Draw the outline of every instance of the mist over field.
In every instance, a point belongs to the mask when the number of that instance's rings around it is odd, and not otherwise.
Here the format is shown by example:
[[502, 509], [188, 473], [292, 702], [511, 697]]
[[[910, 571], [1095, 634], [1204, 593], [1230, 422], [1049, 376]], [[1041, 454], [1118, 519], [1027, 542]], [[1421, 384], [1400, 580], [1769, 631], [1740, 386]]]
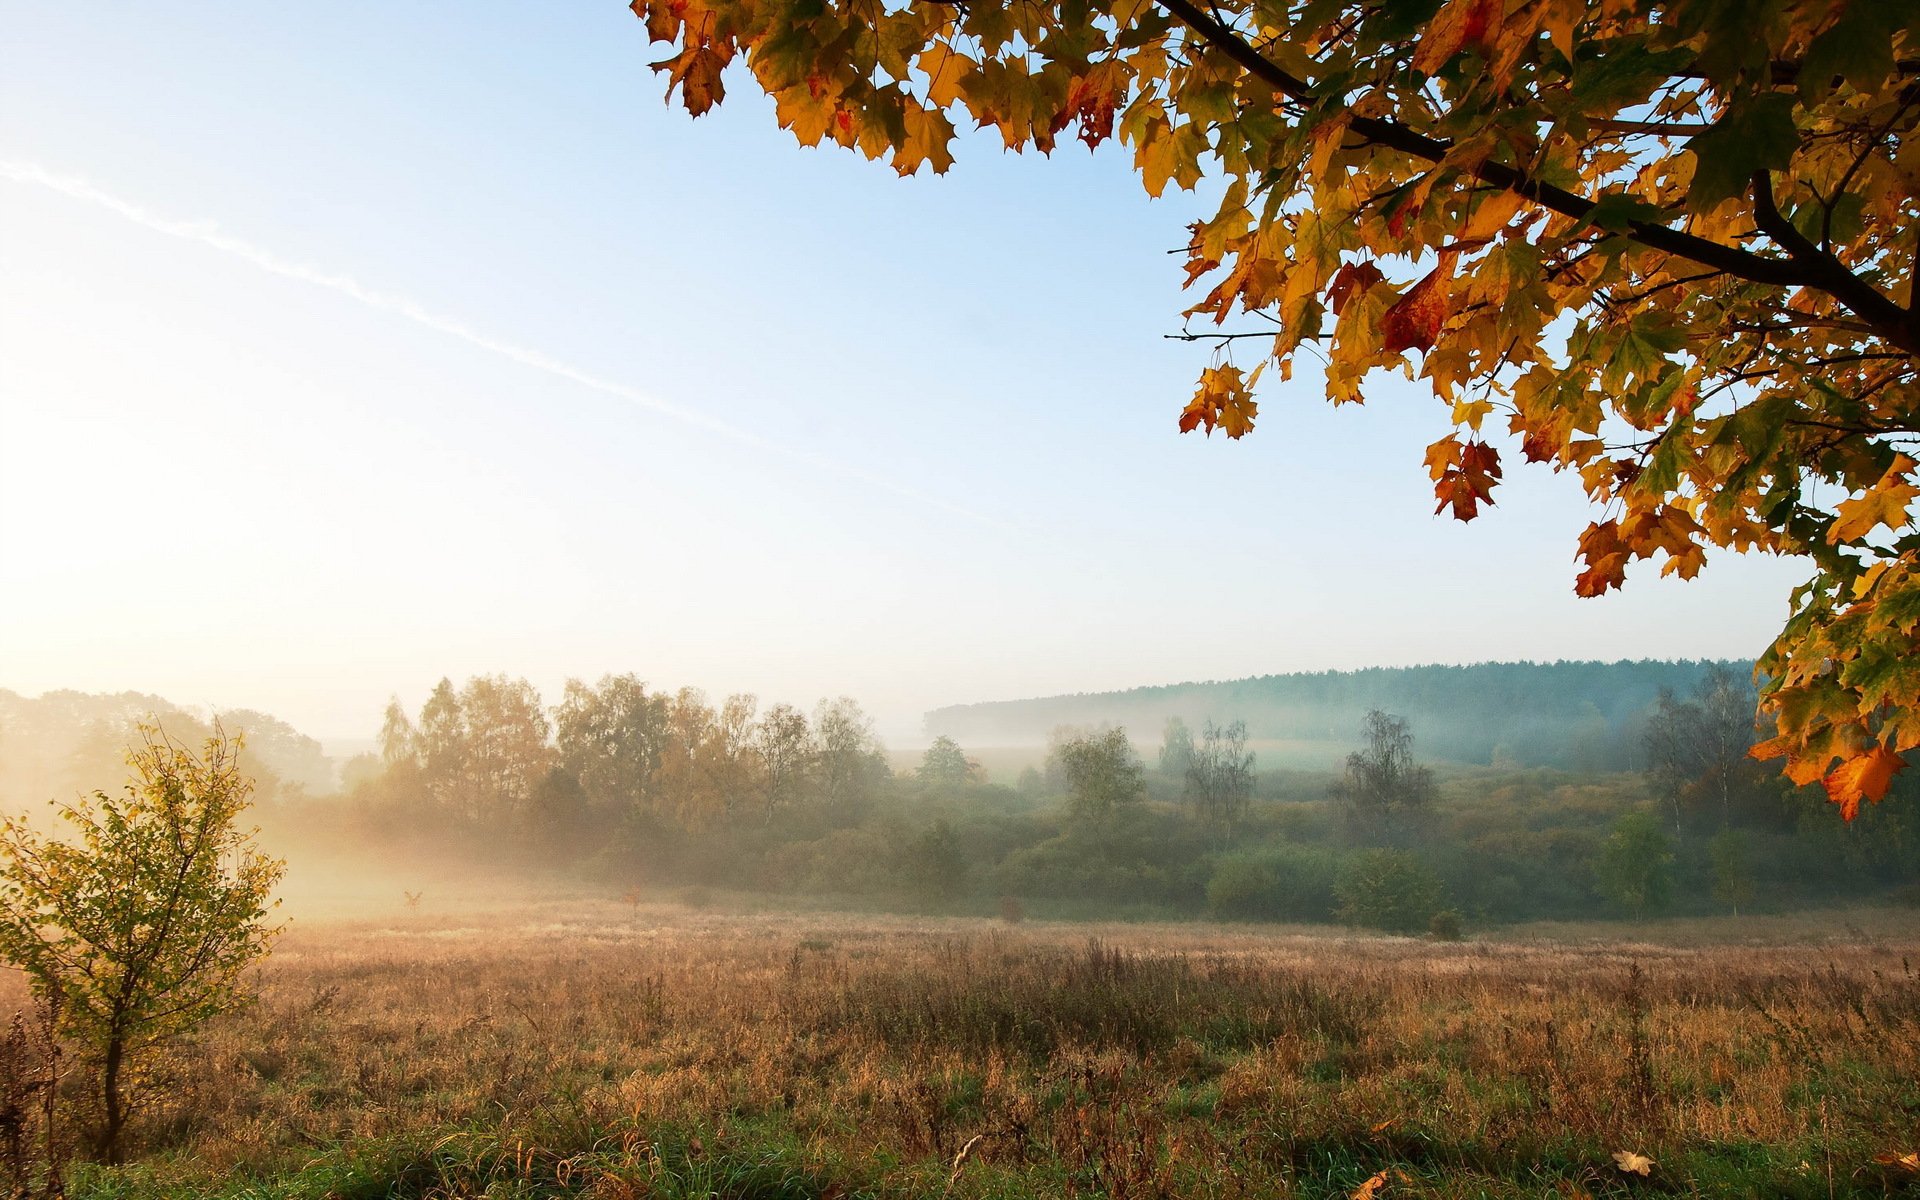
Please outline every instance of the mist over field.
[[1898, 903], [1920, 899], [1913, 783], [1851, 823], [1835, 822], [1819, 787], [1796, 789], [1744, 755], [1756, 738], [1746, 664], [1637, 661], [1428, 667], [1276, 677], [938, 708], [917, 746], [884, 745], [858, 701], [843, 696], [812, 707], [651, 686], [633, 675], [570, 681], [558, 698], [504, 675], [440, 682], [417, 711], [390, 704], [370, 751], [339, 761], [289, 724], [254, 710], [190, 711], [153, 695], [0, 694], [0, 798], [16, 811], [121, 785], [125, 749], [145, 720], [190, 745], [219, 731], [243, 739], [265, 845], [292, 860], [283, 889], [291, 911], [377, 913], [470, 895], [562, 893], [752, 908], [1145, 919], [1264, 920], [1415, 932], [1491, 930], [1539, 920], [1623, 922]]

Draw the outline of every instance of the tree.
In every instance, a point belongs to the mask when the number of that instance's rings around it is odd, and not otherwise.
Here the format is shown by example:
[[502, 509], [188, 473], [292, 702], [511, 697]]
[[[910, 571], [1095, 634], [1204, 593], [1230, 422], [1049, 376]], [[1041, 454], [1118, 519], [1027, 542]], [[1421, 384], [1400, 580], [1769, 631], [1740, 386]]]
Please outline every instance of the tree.
[[1075, 819], [1099, 832], [1107, 829], [1117, 815], [1138, 802], [1143, 793], [1142, 769], [1123, 728], [1113, 727], [1072, 737], [1060, 744], [1056, 753], [1066, 784], [1070, 812]]
[[556, 746], [563, 765], [577, 777], [593, 807], [606, 814], [628, 815], [647, 809], [651, 799], [650, 786], [665, 744], [670, 697], [650, 690], [635, 674], [604, 675], [595, 686], [569, 679], [554, 715]]
[[648, 788], [658, 809], [687, 830], [709, 824], [725, 807], [720, 788], [722, 781], [716, 771], [719, 732], [715, 713], [700, 690], [689, 687], [680, 689], [668, 704], [662, 749]]
[[536, 787], [545, 776], [553, 756], [549, 743], [550, 727], [539, 695], [528, 681], [495, 675], [472, 677], [460, 692], [463, 783], [461, 789], [463, 815], [476, 822], [507, 823], [524, 816]]
[[924, 899], [935, 903], [946, 903], [960, 895], [966, 886], [967, 864], [957, 833], [946, 818], [941, 817], [915, 839], [910, 848], [908, 859], [913, 876], [913, 886]]
[[791, 705], [777, 702], [767, 710], [755, 730], [755, 743], [765, 776], [766, 819], [771, 822], [779, 809], [795, 804], [804, 792], [806, 781], [814, 767], [818, 750], [806, 715]]
[[724, 811], [731, 820], [747, 801], [764, 788], [764, 770], [755, 741], [757, 697], [749, 693], [730, 694], [716, 714], [713, 739], [710, 749], [713, 759], [712, 771]]
[[936, 738], [924, 753], [918, 776], [926, 782], [953, 786], [965, 784], [979, 772], [979, 765], [967, 757], [964, 751], [953, 738], [943, 735]]
[[1182, 718], [1175, 716], [1167, 719], [1164, 727], [1162, 744], [1158, 757], [1158, 765], [1161, 773], [1170, 778], [1184, 781], [1193, 760], [1195, 749], [1192, 731]]
[[1674, 858], [1670, 840], [1650, 812], [1630, 812], [1616, 821], [1602, 847], [1596, 875], [1604, 894], [1629, 909], [1637, 922], [1650, 910], [1657, 911], [1665, 908], [1671, 896], [1671, 868]]
[[1720, 827], [1724, 830], [1732, 824], [1735, 798], [1755, 784], [1749, 752], [1755, 740], [1753, 689], [1746, 681], [1716, 663], [1700, 679], [1690, 700], [1681, 700], [1669, 689], [1663, 689], [1644, 733], [1649, 769], [1655, 790], [1668, 805], [1677, 833], [1680, 829], [1683, 803], [1691, 799], [1708, 799], [1717, 808]]
[[1234, 824], [1244, 816], [1251, 799], [1255, 755], [1246, 749], [1247, 731], [1245, 722], [1240, 719], [1222, 727], [1210, 719], [1204, 723], [1201, 742], [1191, 749], [1185, 775], [1185, 797], [1192, 803], [1197, 816], [1220, 831], [1223, 838], [1231, 839]]
[[1712, 547], [1808, 556], [1815, 569], [1763, 663], [1763, 701], [1780, 731], [1760, 748], [1801, 784], [1821, 780], [1845, 817], [1881, 794], [1920, 739], [1920, 534], [1913, 521], [1920, 425], [1920, 296], [1914, 295], [1920, 7], [1895, 0], [1788, 0], [1759, 7], [1716, 0], [1415, 0], [1387, 5], [1341, 0], [1185, 0], [875, 5], [847, 1], [633, 0], [651, 39], [671, 48], [655, 66], [694, 117], [724, 98], [724, 69], [739, 60], [801, 143], [836, 142], [908, 174], [949, 169], [956, 115], [995, 129], [1006, 147], [1051, 152], [1061, 135], [1126, 144], [1148, 193], [1209, 183], [1220, 207], [1187, 237], [1190, 338], [1213, 349], [1179, 426], [1240, 437], [1254, 426], [1261, 377], [1288, 379], [1303, 346], [1324, 360], [1324, 390], [1334, 403], [1361, 401], [1376, 371], [1420, 372], [1445, 408], [1449, 427], [1425, 455], [1440, 510], [1469, 521], [1491, 502], [1508, 454], [1576, 473], [1602, 515], [1579, 536], [1582, 596], [1620, 587], [1631, 562], [1663, 557], [1662, 572], [1692, 578]]
[[1750, 903], [1756, 889], [1751, 853], [1746, 835], [1740, 830], [1724, 829], [1712, 839], [1709, 846], [1714, 898], [1727, 903], [1737, 918], [1742, 906]]
[[1333, 796], [1344, 808], [1351, 831], [1361, 840], [1390, 844], [1405, 832], [1409, 821], [1428, 810], [1435, 791], [1430, 769], [1412, 762], [1413, 737], [1406, 719], [1376, 709], [1368, 711], [1363, 728], [1366, 747], [1347, 756], [1344, 778], [1330, 789]]
[[1393, 933], [1412, 934], [1425, 930], [1442, 902], [1443, 885], [1434, 872], [1412, 854], [1402, 850], [1378, 849], [1365, 852], [1350, 862], [1333, 890], [1340, 906], [1336, 915], [1347, 923]]
[[58, 1011], [61, 1032], [99, 1056], [103, 1119], [97, 1147], [106, 1161], [118, 1163], [127, 1110], [123, 1087], [128, 1056], [245, 1002], [242, 972], [264, 954], [279, 929], [266, 921], [285, 863], [261, 854], [240, 822], [252, 787], [238, 766], [240, 744], [215, 731], [198, 755], [152, 726], [140, 726], [141, 741], [127, 756], [135, 775], [121, 797], [97, 792], [89, 799], [55, 806], [67, 836], [46, 836], [21, 819], [0, 819], [0, 955], [26, 972], [35, 993]]
[[813, 721], [819, 779], [829, 803], [841, 803], [861, 798], [870, 784], [888, 773], [871, 721], [853, 698], [843, 697], [822, 701], [817, 707]]

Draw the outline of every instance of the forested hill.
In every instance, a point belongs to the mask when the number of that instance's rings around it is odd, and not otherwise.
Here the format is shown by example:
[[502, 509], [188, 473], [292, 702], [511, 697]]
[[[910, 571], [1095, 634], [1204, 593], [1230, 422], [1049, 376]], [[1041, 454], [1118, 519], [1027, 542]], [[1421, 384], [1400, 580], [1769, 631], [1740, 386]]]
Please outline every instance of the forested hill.
[[201, 712], [187, 710], [159, 696], [134, 692], [95, 694], [62, 689], [31, 698], [0, 688], [0, 811], [13, 811], [54, 799], [65, 801], [98, 789], [117, 790], [127, 776], [126, 754], [140, 722], [158, 722], [167, 735], [194, 748], [211, 732], [215, 720], [227, 734], [245, 737], [243, 765], [256, 784], [256, 797], [267, 802], [290, 795], [295, 788], [310, 796], [335, 790], [335, 770], [319, 742], [269, 714], [241, 709]]
[[[1201, 721], [1245, 719], [1254, 740], [1289, 744], [1263, 748], [1261, 766], [1321, 766], [1337, 762], [1356, 744], [1361, 721], [1368, 709], [1382, 709], [1410, 719], [1420, 757], [1467, 763], [1506, 762], [1586, 769], [1637, 769], [1643, 721], [1664, 687], [1686, 695], [1713, 663], [1708, 661], [1572, 661], [1440, 665], [1262, 676], [1230, 681], [1184, 683], [1119, 691], [948, 706], [925, 714], [926, 732], [981, 746], [1040, 742], [1057, 726], [1122, 725], [1144, 751], [1158, 744], [1165, 721], [1178, 716], [1197, 729]], [[1727, 661], [1721, 664], [1746, 679], [1753, 664]]]

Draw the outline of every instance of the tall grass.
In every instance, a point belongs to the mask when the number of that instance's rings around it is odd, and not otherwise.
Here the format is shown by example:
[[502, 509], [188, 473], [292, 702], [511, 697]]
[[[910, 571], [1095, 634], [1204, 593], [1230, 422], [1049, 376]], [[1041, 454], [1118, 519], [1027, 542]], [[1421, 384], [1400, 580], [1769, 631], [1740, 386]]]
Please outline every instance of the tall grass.
[[[1777, 946], [1425, 941], [1321, 937], [1199, 927], [1099, 928], [954, 921], [719, 916], [608, 903], [467, 921], [396, 911], [392, 921], [297, 928], [260, 973], [261, 1003], [216, 1025], [151, 1077], [134, 1168], [76, 1172], [78, 1195], [767, 1197], [1278, 1196], [1343, 1194], [1385, 1169], [1393, 1195], [1503, 1196], [1644, 1194], [1881, 1195], [1907, 1180], [1874, 1156], [1920, 1148], [1920, 982], [1913, 936]], [[1625, 1148], [1656, 1160], [1649, 1178], [1622, 1174], [1611, 1155]]]

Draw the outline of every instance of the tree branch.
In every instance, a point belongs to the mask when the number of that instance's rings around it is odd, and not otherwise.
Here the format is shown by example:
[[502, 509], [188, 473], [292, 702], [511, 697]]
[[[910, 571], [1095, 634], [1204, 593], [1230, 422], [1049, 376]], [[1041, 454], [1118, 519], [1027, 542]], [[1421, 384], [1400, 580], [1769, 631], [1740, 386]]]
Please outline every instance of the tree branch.
[[[1867, 321], [1877, 335], [1912, 354], [1920, 354], [1920, 329], [1903, 309], [1829, 256], [1828, 263], [1794, 257], [1783, 259], [1756, 254], [1652, 222], [1629, 221], [1626, 236], [1645, 247], [1664, 251], [1750, 282], [1779, 287], [1807, 287], [1827, 293]], [[1251, 74], [1281, 94], [1311, 105], [1321, 100], [1311, 86], [1255, 50], [1238, 32], [1187, 0], [1155, 0], [1160, 6]], [[1527, 171], [1502, 163], [1487, 160], [1460, 164], [1460, 169], [1474, 178], [1514, 192], [1558, 214], [1581, 222], [1590, 219], [1597, 206], [1594, 201], [1533, 177]], [[1454, 144], [1422, 134], [1393, 120], [1355, 115], [1347, 127], [1372, 143], [1436, 163], [1446, 159]]]

